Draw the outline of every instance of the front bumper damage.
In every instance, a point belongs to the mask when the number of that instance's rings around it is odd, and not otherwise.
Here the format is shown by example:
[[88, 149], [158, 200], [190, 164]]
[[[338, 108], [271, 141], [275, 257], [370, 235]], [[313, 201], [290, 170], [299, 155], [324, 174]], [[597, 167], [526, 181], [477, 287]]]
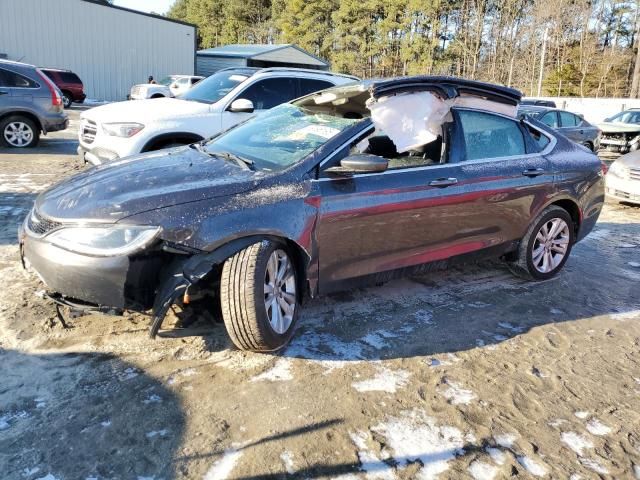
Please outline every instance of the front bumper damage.
[[92, 257], [67, 251], [27, 234], [22, 226], [19, 231], [20, 255], [24, 268], [35, 273], [47, 288], [46, 296], [57, 304], [88, 313], [94, 312], [110, 314], [118, 314], [125, 310], [140, 312], [151, 310], [150, 337], [155, 338], [170, 307], [203, 279], [214, 269], [233, 254], [264, 238], [246, 237], [229, 243], [211, 252], [202, 252], [178, 245], [163, 244], [150, 251], [142, 252], [132, 256], [104, 257]]
[[640, 149], [640, 132], [626, 133], [628, 132], [622, 132], [620, 133], [604, 133], [600, 141], [600, 149], [606, 152], [623, 154]]

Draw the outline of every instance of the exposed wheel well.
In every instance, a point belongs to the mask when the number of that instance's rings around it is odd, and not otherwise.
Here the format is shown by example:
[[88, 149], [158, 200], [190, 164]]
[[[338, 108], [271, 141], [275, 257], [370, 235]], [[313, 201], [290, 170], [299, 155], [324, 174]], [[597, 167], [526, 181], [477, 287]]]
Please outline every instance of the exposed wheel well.
[[37, 116], [29, 112], [21, 111], [12, 111], [0, 116], [0, 121], [1, 121], [8, 117], [13, 116], [22, 116], [28, 118], [33, 121], [39, 130], [42, 131], [42, 126]]
[[142, 149], [141, 152], [147, 152], [160, 149], [172, 144], [182, 144], [186, 145], [192, 143], [203, 140], [203, 138], [197, 134], [186, 132], [177, 132], [173, 133], [165, 134], [156, 137], [148, 141]]
[[574, 224], [574, 228], [576, 235], [579, 229], [581, 220], [581, 215], [580, 210], [578, 206], [574, 201], [568, 199], [564, 199], [553, 202], [551, 205], [555, 205], [560, 207], [567, 211], [570, 215]]
[[154, 94], [149, 98], [153, 99], [160, 98], [165, 98], [165, 95], [158, 93]]

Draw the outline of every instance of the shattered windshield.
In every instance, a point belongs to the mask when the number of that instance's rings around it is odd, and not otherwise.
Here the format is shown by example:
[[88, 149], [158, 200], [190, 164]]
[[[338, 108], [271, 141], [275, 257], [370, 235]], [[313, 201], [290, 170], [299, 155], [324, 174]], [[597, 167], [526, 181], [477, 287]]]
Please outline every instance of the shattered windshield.
[[252, 161], [257, 170], [281, 170], [298, 162], [349, 127], [363, 120], [348, 118], [324, 112], [314, 112], [306, 108], [289, 104], [283, 104], [268, 111], [216, 138], [206, 144], [207, 151], [211, 153], [230, 153]]
[[201, 80], [190, 89], [180, 96], [180, 99], [212, 104], [226, 96], [230, 91], [250, 77], [250, 75], [231, 71], [222, 71]]
[[635, 111], [632, 110], [628, 111], [624, 111], [617, 114], [607, 120], [607, 121], [615, 123], [621, 123], [640, 124], [640, 111]]

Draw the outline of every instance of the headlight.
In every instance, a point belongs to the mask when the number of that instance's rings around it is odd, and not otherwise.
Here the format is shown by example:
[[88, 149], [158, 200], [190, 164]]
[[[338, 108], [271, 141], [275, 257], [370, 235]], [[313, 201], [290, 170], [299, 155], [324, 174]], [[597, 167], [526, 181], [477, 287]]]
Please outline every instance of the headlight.
[[68, 227], [55, 231], [46, 237], [46, 241], [61, 248], [77, 253], [95, 256], [109, 256], [126, 255], [141, 249], [150, 244], [160, 231], [160, 227], [128, 226], [113, 225], [106, 227]]
[[139, 132], [144, 128], [144, 124], [134, 123], [106, 123], [102, 124], [103, 131], [107, 134], [113, 136], [128, 138], [133, 136]]
[[621, 163], [617, 161], [613, 162], [609, 168], [609, 172], [614, 175], [621, 178], [625, 178], [627, 174], [627, 168]]

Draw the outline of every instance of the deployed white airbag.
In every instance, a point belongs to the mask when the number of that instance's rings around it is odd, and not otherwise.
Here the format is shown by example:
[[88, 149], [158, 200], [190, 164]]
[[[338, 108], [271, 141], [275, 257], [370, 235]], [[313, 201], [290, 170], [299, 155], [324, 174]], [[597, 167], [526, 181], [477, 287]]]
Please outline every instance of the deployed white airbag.
[[371, 112], [371, 119], [378, 131], [383, 131], [394, 143], [399, 153], [411, 150], [436, 140], [441, 133], [441, 127], [446, 116], [449, 112], [449, 107], [445, 102], [429, 92], [413, 92], [384, 97], [368, 102], [367, 106]]

